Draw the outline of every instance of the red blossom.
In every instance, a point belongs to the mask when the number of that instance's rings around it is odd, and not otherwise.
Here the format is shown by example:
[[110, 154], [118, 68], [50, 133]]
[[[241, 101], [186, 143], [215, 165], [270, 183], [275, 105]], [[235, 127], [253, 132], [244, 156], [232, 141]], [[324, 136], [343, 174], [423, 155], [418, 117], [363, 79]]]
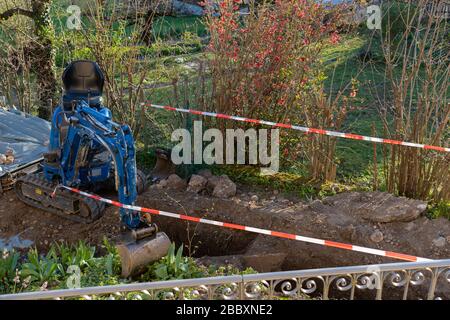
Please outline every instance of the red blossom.
[[337, 32], [333, 32], [331, 35], [331, 36], [330, 40], [332, 44], [336, 44], [340, 42], [340, 37], [338, 33]]

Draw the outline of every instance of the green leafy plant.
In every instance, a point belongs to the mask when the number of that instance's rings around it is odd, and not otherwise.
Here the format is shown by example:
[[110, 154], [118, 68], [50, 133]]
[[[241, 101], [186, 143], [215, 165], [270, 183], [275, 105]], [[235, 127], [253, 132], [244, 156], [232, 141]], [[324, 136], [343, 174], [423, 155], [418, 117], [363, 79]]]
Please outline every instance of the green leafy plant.
[[114, 245], [110, 243], [106, 237], [104, 237], [102, 247], [106, 250], [106, 254], [100, 257], [93, 258], [89, 264], [85, 269], [81, 279], [81, 285], [84, 286], [113, 285], [126, 282], [126, 281], [120, 278], [121, 266], [120, 257], [118, 253], [117, 249]]
[[22, 277], [30, 277], [30, 282], [36, 282], [43, 283], [58, 280], [58, 261], [54, 259], [53, 255], [49, 252], [46, 256], [40, 256], [36, 248], [29, 251], [27, 257], [27, 262], [21, 265], [21, 273]]
[[92, 286], [115, 285], [121, 283], [126, 283], [126, 281], [120, 278], [120, 266], [118, 270], [114, 266], [114, 256], [110, 254], [100, 257], [95, 259], [95, 264], [89, 267], [82, 273], [81, 280], [81, 286], [84, 287]]
[[0, 260], [0, 292], [8, 292], [11, 286], [14, 282], [14, 279], [16, 275], [17, 265], [18, 267], [19, 254], [13, 250], [9, 251], [5, 249], [1, 255]]
[[110, 243], [106, 237], [104, 237], [103, 240], [103, 248], [105, 248], [108, 254], [104, 257], [105, 259], [105, 264], [106, 270], [109, 275], [120, 274], [121, 268], [121, 263], [117, 248], [112, 244]]
[[200, 277], [205, 276], [205, 271], [200, 268], [195, 262], [192, 258], [187, 257], [183, 257], [183, 246], [180, 246], [178, 250], [175, 253], [176, 247], [173, 242], [170, 247], [167, 255], [159, 261], [155, 263], [150, 266], [148, 272], [142, 276], [143, 279], [166, 280], [196, 278]]
[[76, 246], [69, 247], [62, 245], [58, 247], [61, 258], [61, 261], [65, 267], [72, 265], [76, 265], [83, 269], [83, 268], [91, 266], [94, 264], [95, 247], [89, 246], [83, 241], [79, 241]]
[[450, 201], [442, 201], [436, 204], [431, 204], [428, 209], [428, 213], [427, 216], [432, 219], [436, 219], [437, 218], [442, 217], [446, 218], [450, 220]]

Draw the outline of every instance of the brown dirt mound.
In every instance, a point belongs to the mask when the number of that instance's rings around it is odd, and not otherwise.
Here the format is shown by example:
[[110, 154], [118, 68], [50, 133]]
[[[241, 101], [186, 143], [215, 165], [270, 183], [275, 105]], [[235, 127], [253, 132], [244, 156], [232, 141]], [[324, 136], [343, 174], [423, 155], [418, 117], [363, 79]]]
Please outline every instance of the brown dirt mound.
[[[256, 198], [242, 193], [231, 199], [221, 199], [204, 196], [189, 192], [152, 188], [139, 197], [138, 204], [147, 207], [216, 220], [308, 236], [436, 259], [450, 257], [450, 222], [444, 219], [430, 220], [422, 216], [415, 218], [408, 222], [396, 221], [388, 223], [381, 223], [367, 215], [371, 212], [366, 203], [374, 203], [377, 207], [380, 194], [348, 193], [307, 204], [300, 202], [294, 202], [262, 193]], [[186, 245], [186, 253], [199, 257], [204, 256], [243, 256], [240, 262], [244, 267], [252, 266], [262, 271], [311, 268], [394, 262], [392, 259], [272, 237], [189, 222], [163, 217], [155, 216], [154, 221], [177, 243]], [[121, 234], [118, 208], [109, 207], [102, 218], [90, 225], [79, 224], [27, 206], [19, 201], [12, 191], [0, 197], [0, 239], [4, 240], [17, 235], [24, 239], [31, 240], [38, 249], [45, 251], [53, 241], [63, 241], [74, 244], [81, 239], [96, 245], [100, 245], [104, 236], [113, 240]], [[272, 254], [277, 255], [269, 266], [262, 263], [259, 255]], [[396, 198], [391, 207], [398, 207], [400, 203], [411, 202], [406, 199]], [[376, 231], [383, 235], [375, 240], [371, 235]], [[412, 207], [418, 206], [413, 202]]]

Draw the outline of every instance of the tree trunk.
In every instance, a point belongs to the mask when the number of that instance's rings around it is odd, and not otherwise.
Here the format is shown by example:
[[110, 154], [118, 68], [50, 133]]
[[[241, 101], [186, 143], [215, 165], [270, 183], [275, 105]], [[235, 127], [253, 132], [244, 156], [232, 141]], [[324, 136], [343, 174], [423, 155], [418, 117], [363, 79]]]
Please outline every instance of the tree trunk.
[[50, 118], [53, 107], [57, 101], [56, 97], [57, 85], [55, 67], [55, 56], [53, 44], [53, 40], [55, 36], [53, 25], [50, 16], [50, 7], [53, 0], [30, 0], [31, 4], [31, 11], [18, 7], [6, 10], [0, 14], [0, 21], [8, 19], [16, 15], [23, 15], [33, 20], [35, 28], [35, 32], [36, 39], [32, 40], [26, 49], [24, 56], [30, 66], [30, 70], [36, 76], [38, 89], [39, 99], [38, 113], [39, 117], [46, 119]]
[[49, 119], [51, 115], [53, 106], [58, 102], [56, 98], [57, 86], [55, 67], [55, 56], [53, 44], [54, 34], [55, 36], [53, 25], [49, 14], [51, 2], [51, 0], [39, 0], [32, 2], [33, 20], [35, 24], [35, 32], [37, 39], [31, 52], [32, 56], [30, 60], [32, 64], [32, 69], [37, 78], [39, 97], [38, 115], [42, 118]]

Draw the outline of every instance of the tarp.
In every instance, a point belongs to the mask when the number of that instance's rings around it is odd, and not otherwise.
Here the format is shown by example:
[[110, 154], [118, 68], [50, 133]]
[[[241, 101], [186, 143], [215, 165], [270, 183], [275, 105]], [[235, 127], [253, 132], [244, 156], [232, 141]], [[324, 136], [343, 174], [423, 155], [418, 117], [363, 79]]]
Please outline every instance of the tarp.
[[51, 123], [45, 120], [14, 110], [6, 111], [0, 107], [0, 153], [5, 154], [7, 149], [13, 149], [15, 159], [13, 164], [9, 165], [0, 165], [0, 177], [9, 172], [22, 165], [35, 161], [42, 157], [44, 152], [47, 152]]

